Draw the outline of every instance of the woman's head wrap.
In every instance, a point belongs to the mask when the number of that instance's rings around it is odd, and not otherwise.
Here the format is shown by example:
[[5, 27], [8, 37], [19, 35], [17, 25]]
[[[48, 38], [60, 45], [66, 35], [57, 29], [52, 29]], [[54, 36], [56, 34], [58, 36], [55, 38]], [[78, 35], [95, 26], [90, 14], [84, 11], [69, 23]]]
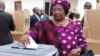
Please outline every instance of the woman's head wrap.
[[69, 9], [70, 9], [70, 3], [66, 0], [52, 0], [51, 5], [51, 7], [53, 7], [57, 4], [61, 5], [62, 6], [64, 7], [62, 8]]

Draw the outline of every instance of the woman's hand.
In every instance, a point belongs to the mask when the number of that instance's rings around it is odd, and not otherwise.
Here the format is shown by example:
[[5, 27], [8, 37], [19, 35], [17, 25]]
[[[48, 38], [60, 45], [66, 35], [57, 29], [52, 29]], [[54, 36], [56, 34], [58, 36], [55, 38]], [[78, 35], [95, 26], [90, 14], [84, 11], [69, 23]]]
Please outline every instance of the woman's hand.
[[30, 37], [31, 36], [25, 35], [21, 38], [21, 42], [25, 45], [28, 45], [30, 42], [29, 36]]
[[72, 50], [69, 55], [70, 56], [78, 56], [79, 52], [81, 52], [81, 48], [76, 48], [78, 49], [72, 49]]

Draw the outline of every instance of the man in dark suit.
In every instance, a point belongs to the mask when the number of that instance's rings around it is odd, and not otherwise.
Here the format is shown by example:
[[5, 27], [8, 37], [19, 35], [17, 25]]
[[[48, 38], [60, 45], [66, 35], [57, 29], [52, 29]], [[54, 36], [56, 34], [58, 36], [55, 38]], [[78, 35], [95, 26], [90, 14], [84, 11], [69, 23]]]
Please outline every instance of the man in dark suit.
[[33, 27], [34, 25], [37, 21], [41, 21], [40, 17], [41, 15], [40, 9], [38, 7], [34, 7], [33, 10], [33, 14], [30, 19], [30, 27]]
[[3, 45], [13, 43], [13, 40], [10, 32], [11, 30], [15, 30], [15, 26], [12, 15], [8, 14], [9, 13], [4, 12], [5, 8], [5, 4], [4, 1], [0, 1], [0, 45]]

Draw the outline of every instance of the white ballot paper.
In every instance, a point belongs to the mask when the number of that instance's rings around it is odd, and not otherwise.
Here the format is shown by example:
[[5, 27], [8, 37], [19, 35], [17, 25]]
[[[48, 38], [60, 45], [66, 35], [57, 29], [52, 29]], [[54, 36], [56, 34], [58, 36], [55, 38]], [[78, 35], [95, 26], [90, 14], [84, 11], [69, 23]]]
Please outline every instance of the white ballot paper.
[[34, 40], [33, 40], [31, 36], [29, 36], [30, 42], [30, 44], [24, 46], [27, 48], [36, 49], [38, 48], [38, 46]]

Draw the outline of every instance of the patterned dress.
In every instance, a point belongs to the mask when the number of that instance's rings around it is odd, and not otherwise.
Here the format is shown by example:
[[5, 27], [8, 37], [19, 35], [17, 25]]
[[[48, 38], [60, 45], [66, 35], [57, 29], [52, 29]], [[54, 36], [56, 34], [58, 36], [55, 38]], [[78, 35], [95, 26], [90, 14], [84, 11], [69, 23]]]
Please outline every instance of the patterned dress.
[[47, 21], [41, 22], [37, 22], [35, 25], [35, 27], [28, 29], [30, 30], [25, 33], [26, 34], [32, 36], [34, 40], [38, 43], [47, 44], [55, 45], [55, 47], [57, 47], [59, 51], [59, 55], [62, 56], [68, 56], [68, 55], [72, 49], [78, 48], [79, 47], [83, 49], [85, 49], [87, 47], [86, 42], [83, 36], [82, 37], [83, 33], [81, 23], [79, 21], [75, 22], [71, 21], [65, 26], [56, 26], [52, 21], [48, 20]]

